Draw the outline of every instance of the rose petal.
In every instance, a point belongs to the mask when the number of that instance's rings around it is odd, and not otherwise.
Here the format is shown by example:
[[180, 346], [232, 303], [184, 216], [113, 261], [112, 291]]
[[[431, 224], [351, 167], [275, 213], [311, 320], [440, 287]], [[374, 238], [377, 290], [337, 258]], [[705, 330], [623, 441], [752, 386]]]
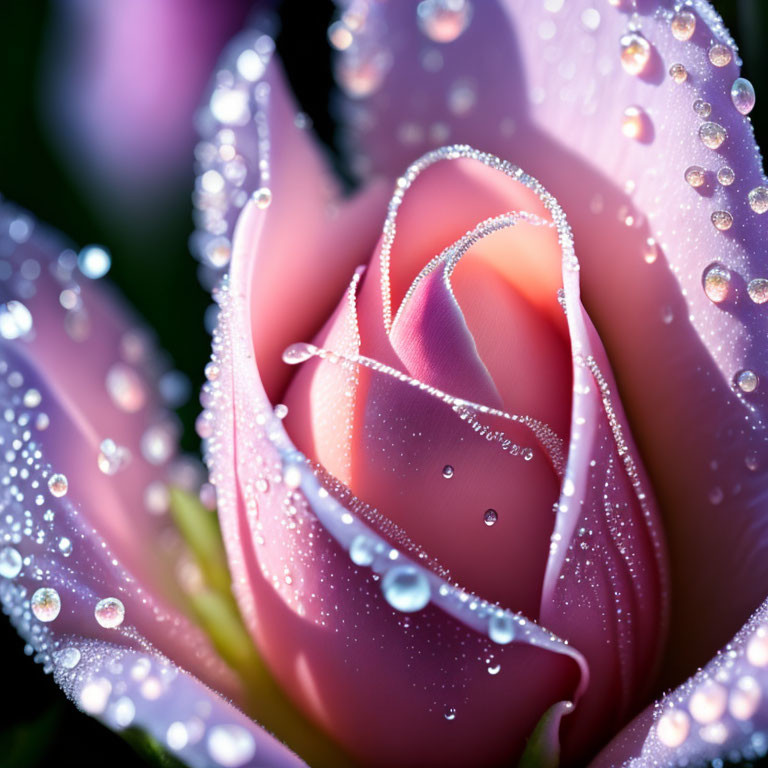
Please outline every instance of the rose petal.
[[606, 768], [620, 764], [629, 768], [644, 768], [652, 766], [708, 763], [719, 758], [735, 762], [763, 758], [768, 752], [765, 730], [768, 726], [768, 602], [765, 602], [730, 642], [701, 670], [683, 684], [657, 701], [621, 732], [591, 764], [591, 768]]
[[128, 729], [139, 729], [173, 756], [192, 768], [219, 766], [226, 768], [252, 767], [297, 768], [306, 764], [222, 697], [149, 647], [127, 647], [111, 643], [64, 636], [59, 641], [60, 649], [54, 655], [54, 674], [57, 681], [79, 708], [118, 732]]
[[[348, 127], [360, 154], [356, 166], [395, 174], [418, 152], [449, 140], [468, 141], [522, 164], [555, 194], [572, 222], [583, 268], [585, 303], [610, 353], [621, 391], [666, 516], [676, 598], [665, 680], [674, 681], [714, 652], [764, 597], [768, 560], [760, 521], [766, 449], [760, 428], [766, 403], [764, 387], [748, 393], [734, 383], [740, 371], [751, 370], [761, 378], [765, 357], [762, 309], [747, 296], [747, 283], [763, 275], [764, 220], [749, 207], [747, 193], [764, 182], [749, 123], [731, 103], [731, 87], [738, 74], [738, 59], [732, 42], [709, 3], [697, 1], [684, 9], [695, 16], [696, 29], [689, 41], [676, 40], [672, 32], [673, 2], [660, 2], [625, 3], [603, 8], [587, 2], [530, 2], [473, 3], [470, 23], [454, 43], [435, 43], [417, 21], [417, 7], [426, 12], [440, 3], [372, 4], [345, 56], [349, 66], [378, 50], [389, 66], [371, 95], [350, 101]], [[620, 40], [634, 24], [650, 45], [648, 62], [637, 77], [624, 70]], [[729, 294], [721, 304], [708, 299], [701, 285], [707, 268], [714, 263], [727, 267], [731, 281], [714, 282], [711, 295]], [[706, 121], [723, 125], [729, 137], [716, 152], [704, 145], [698, 133]], [[708, 51], [714, 43], [732, 48], [732, 61], [724, 66], [713, 65]], [[735, 224], [726, 232], [714, 228], [710, 216], [718, 210], [730, 211]], [[689, 165], [705, 168], [704, 185], [693, 189], [684, 178]], [[679, 85], [666, 71], [681, 62], [690, 75]], [[726, 165], [735, 171], [732, 185], [718, 183], [715, 172]], [[692, 109], [697, 98], [712, 106], [708, 121]], [[628, 67], [643, 60], [626, 55]]]

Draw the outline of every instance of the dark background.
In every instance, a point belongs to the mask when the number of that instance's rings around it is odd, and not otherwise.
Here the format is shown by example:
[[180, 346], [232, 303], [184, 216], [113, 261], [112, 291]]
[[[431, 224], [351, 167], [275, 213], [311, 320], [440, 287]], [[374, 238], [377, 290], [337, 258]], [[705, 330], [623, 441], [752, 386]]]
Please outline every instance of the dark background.
[[[42, 97], [49, 67], [56, 65], [46, 53], [54, 21], [53, 0], [0, 0], [0, 193], [80, 243], [103, 242], [112, 252], [113, 262], [110, 277], [157, 332], [162, 346], [171, 353], [177, 367], [187, 374], [196, 393], [202, 381], [202, 371], [209, 352], [209, 338], [203, 326], [203, 314], [210, 301], [197, 282], [196, 264], [188, 252], [187, 239], [192, 230], [191, 201], [193, 178], [191, 151], [188, 167], [146, 215], [136, 214], [136, 222], [104, 215], [48, 140], [51, 116]], [[4, 617], [0, 621], [0, 658], [5, 659], [0, 691], [0, 767], [17, 768], [66, 764], [83, 768], [145, 764], [130, 745], [68, 703], [50, 678], [23, 651], [23, 643]], [[281, 31], [276, 42], [296, 95], [322, 140], [333, 148], [335, 127], [328, 107], [332, 81], [326, 31], [334, 11], [330, 0], [287, 0], [280, 5]], [[757, 85], [758, 99], [752, 115], [759, 145], [768, 148], [768, 105], [760, 99], [768, 70], [768, 3], [763, 0], [714, 0], [739, 45], [744, 62], [743, 75]], [[213, 5], [229, 5], [233, 35], [251, 12], [250, 0], [208, 0]], [[195, 450], [198, 444], [192, 425], [199, 409], [194, 396], [179, 412], [185, 424], [185, 448]]]

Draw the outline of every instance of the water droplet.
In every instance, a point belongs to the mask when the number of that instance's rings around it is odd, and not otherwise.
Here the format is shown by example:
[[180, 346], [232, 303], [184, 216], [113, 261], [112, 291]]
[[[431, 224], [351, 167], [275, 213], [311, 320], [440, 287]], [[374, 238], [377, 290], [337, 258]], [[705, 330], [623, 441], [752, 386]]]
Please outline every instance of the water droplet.
[[93, 279], [98, 279], [107, 274], [111, 266], [111, 257], [109, 253], [105, 248], [95, 245], [91, 245], [83, 248], [79, 253], [77, 259], [78, 268], [84, 276]]
[[247, 124], [250, 119], [251, 115], [248, 103], [248, 93], [244, 90], [227, 88], [222, 86], [215, 89], [212, 93], [209, 105], [211, 112], [216, 120], [225, 125], [236, 125], [241, 126]]
[[33, 320], [30, 312], [25, 305], [16, 300], [12, 300], [0, 306], [0, 336], [6, 339], [11, 340], [19, 338], [30, 332], [33, 326]]
[[684, 174], [685, 179], [687, 183], [696, 188], [701, 186], [705, 183], [706, 177], [706, 172], [704, 168], [695, 165], [687, 168]]
[[209, 730], [207, 740], [207, 747], [210, 757], [225, 768], [238, 768], [249, 761], [254, 756], [256, 748], [253, 736], [243, 727], [233, 724], [212, 726]]
[[755, 678], [748, 675], [740, 677], [731, 691], [729, 705], [729, 709], [734, 718], [743, 721], [748, 721], [753, 717], [757, 710], [761, 701], [762, 693], [760, 686]]
[[762, 214], [768, 211], [768, 187], [762, 186], [758, 186], [750, 191], [748, 195], [749, 204], [752, 210], [758, 214]]
[[410, 565], [394, 566], [385, 574], [381, 585], [384, 596], [388, 603], [398, 611], [407, 612], [419, 611], [428, 604], [430, 597], [430, 587], [426, 576], [418, 569]]
[[732, 52], [730, 48], [724, 44], [716, 43], [709, 50], [709, 58], [712, 64], [718, 67], [723, 67], [730, 63], [732, 58]]
[[642, 137], [647, 119], [645, 113], [641, 108], [634, 106], [630, 106], [625, 109], [622, 116], [622, 134], [628, 138], [637, 139]]
[[61, 601], [58, 592], [52, 588], [39, 588], [33, 595], [31, 599], [31, 609], [35, 617], [42, 622], [50, 622], [56, 619], [60, 612], [61, 608]]
[[176, 431], [173, 425], [167, 421], [147, 427], [141, 438], [140, 443], [141, 453], [148, 462], [154, 465], [161, 465], [170, 459], [175, 449]]
[[687, 738], [690, 731], [690, 719], [686, 713], [679, 709], [674, 709], [665, 713], [659, 720], [657, 726], [657, 736], [660, 742], [665, 746], [669, 748], [676, 748], [683, 744]]
[[58, 546], [59, 550], [65, 557], [69, 557], [72, 552], [72, 544], [71, 540], [67, 537], [62, 536], [59, 540]]
[[755, 391], [759, 383], [759, 378], [754, 371], [748, 369], [739, 372], [735, 378], [736, 384], [741, 391], [745, 393], [750, 393]]
[[754, 88], [749, 80], [740, 77], [735, 80], [731, 88], [731, 98], [735, 107], [741, 114], [746, 115], [750, 113], [755, 105], [756, 97]]
[[498, 514], [495, 509], [489, 508], [484, 512], [483, 519], [486, 526], [493, 526], [497, 522], [498, 518]]
[[287, 347], [284, 351], [282, 357], [284, 363], [291, 364], [301, 364], [312, 358], [318, 350], [314, 345], [303, 343], [295, 343]]
[[735, 180], [735, 173], [731, 167], [727, 166], [723, 166], [718, 170], [717, 175], [717, 179], [720, 184], [724, 186], [730, 186]]
[[724, 714], [727, 701], [727, 691], [723, 686], [713, 680], [707, 680], [700, 684], [689, 700], [688, 708], [694, 719], [703, 724], [711, 723], [717, 720]]
[[471, 19], [472, 7], [469, 0], [424, 0], [417, 5], [417, 18], [420, 30], [432, 41], [442, 43], [448, 43], [457, 39], [467, 28]]
[[452, 114], [459, 116], [464, 115], [471, 111], [475, 105], [477, 98], [477, 88], [474, 81], [466, 79], [460, 79], [451, 84], [447, 94], [447, 102], [448, 108]]
[[712, 264], [704, 272], [703, 280], [704, 290], [707, 297], [715, 303], [721, 303], [727, 299], [730, 291], [732, 276], [730, 270], [723, 266], [718, 264]]
[[648, 238], [646, 241], [646, 246], [644, 252], [644, 260], [647, 264], [651, 264], [655, 263], [658, 257], [658, 247], [654, 238]]
[[688, 11], [680, 11], [673, 16], [670, 26], [673, 36], [680, 41], [686, 41], [690, 39], [694, 32], [696, 24], [696, 18], [694, 14]]
[[745, 464], [747, 468], [751, 471], [756, 471], [760, 465], [758, 455], [753, 452], [749, 452], [745, 457]]
[[746, 655], [749, 662], [752, 666], [759, 668], [768, 667], [768, 625], [761, 625], [754, 633], [747, 645]]
[[122, 362], [118, 362], [109, 368], [105, 382], [107, 391], [116, 407], [128, 413], [134, 413], [143, 408], [146, 402], [147, 394], [142, 378], [134, 368]]
[[239, 74], [246, 80], [250, 82], [255, 82], [261, 78], [265, 71], [265, 66], [259, 54], [252, 48], [247, 48], [238, 55], [236, 66]]
[[95, 617], [100, 626], [107, 628], [115, 628], [123, 623], [125, 615], [125, 608], [123, 603], [119, 599], [112, 597], [102, 599], [98, 602], [94, 610]]
[[444, 714], [444, 718], [449, 721], [453, 721], [456, 716], [456, 711], [454, 707], [449, 707]]
[[9, 579], [13, 579], [20, 573], [23, 562], [20, 554], [14, 547], [6, 546], [0, 552], [0, 576]]
[[716, 149], [720, 147], [727, 138], [727, 133], [724, 127], [714, 122], [704, 122], [699, 129], [699, 136], [703, 144], [710, 149]]
[[718, 230], [723, 231], [730, 229], [733, 224], [733, 218], [730, 212], [722, 210], [712, 212], [711, 219], [713, 224]]
[[374, 47], [359, 48], [355, 46], [350, 48], [343, 56], [337, 59], [336, 76], [340, 85], [348, 96], [360, 99], [371, 95], [380, 87], [391, 66], [392, 56], [386, 49]]
[[632, 33], [620, 37], [621, 59], [622, 66], [627, 73], [633, 75], [639, 75], [646, 67], [650, 59], [651, 53], [651, 49], [650, 45], [646, 39], [637, 33]]
[[442, 474], [443, 478], [449, 479], [453, 477], [455, 471], [453, 466], [448, 464], [443, 467]]
[[102, 677], [90, 681], [84, 685], [79, 694], [79, 702], [82, 710], [91, 715], [101, 715], [106, 709], [112, 689], [110, 681]]
[[748, 283], [747, 289], [750, 299], [757, 304], [762, 304], [768, 301], [768, 279], [762, 278], [755, 278]]
[[25, 392], [23, 399], [23, 403], [25, 407], [30, 408], [35, 408], [40, 405], [42, 400], [42, 396], [38, 389], [31, 388]]
[[699, 117], [706, 118], [710, 116], [712, 108], [710, 103], [705, 101], [702, 99], [696, 99], [693, 104], [693, 110]]
[[274, 414], [278, 419], [282, 420], [286, 418], [289, 412], [288, 406], [284, 404], [280, 403], [275, 406], [274, 410]]
[[492, 615], [489, 621], [489, 636], [492, 641], [502, 645], [510, 643], [515, 638], [514, 622], [513, 618], [509, 615], [503, 612], [499, 612]]
[[101, 472], [107, 475], [113, 475], [126, 466], [130, 460], [131, 456], [129, 450], [116, 444], [112, 439], [104, 439], [100, 445], [100, 450], [97, 459], [97, 464]]
[[260, 187], [253, 193], [252, 198], [259, 209], [265, 209], [269, 207], [272, 201], [272, 193], [270, 189], [266, 187]]
[[187, 746], [189, 739], [189, 734], [186, 725], [180, 721], [174, 721], [168, 728], [166, 734], [166, 742], [169, 748], [175, 751], [180, 750]]
[[349, 551], [350, 558], [356, 565], [363, 566], [369, 566], [374, 562], [375, 545], [373, 541], [367, 536], [363, 534], [359, 534], [352, 540]]
[[67, 669], [72, 669], [77, 666], [81, 658], [81, 653], [79, 649], [73, 646], [69, 646], [56, 652], [54, 655], [54, 660], [57, 665]]
[[62, 497], [68, 492], [68, 481], [65, 475], [58, 473], [54, 473], [48, 480], [48, 486], [51, 493], [56, 497]]
[[686, 68], [681, 63], [676, 63], [671, 66], [669, 70], [669, 74], [675, 83], [680, 84], [686, 81], [688, 74]]
[[501, 666], [500, 664], [497, 664], [493, 666], [488, 666], [487, 670], [490, 675], [496, 675], [500, 672]]

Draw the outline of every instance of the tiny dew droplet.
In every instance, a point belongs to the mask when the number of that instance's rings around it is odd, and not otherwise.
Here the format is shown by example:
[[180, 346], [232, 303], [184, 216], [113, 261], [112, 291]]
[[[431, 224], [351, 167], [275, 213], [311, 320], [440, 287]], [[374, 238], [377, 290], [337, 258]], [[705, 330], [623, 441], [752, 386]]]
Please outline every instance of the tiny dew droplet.
[[718, 230], [723, 231], [730, 229], [733, 224], [733, 218], [730, 212], [722, 210], [712, 212], [711, 219], [713, 224]]
[[645, 124], [647, 119], [642, 109], [636, 106], [630, 106], [625, 109], [622, 116], [622, 134], [628, 138], [635, 139], [641, 138], [644, 132]]
[[699, 129], [699, 136], [703, 144], [710, 149], [716, 149], [720, 147], [727, 138], [727, 132], [725, 128], [717, 123], [711, 122], [704, 122]]
[[444, 718], [449, 721], [453, 721], [454, 720], [456, 716], [456, 712], [455, 708], [451, 707], [446, 710], [444, 714]]
[[756, 99], [755, 91], [753, 86], [749, 80], [740, 77], [735, 80], [730, 91], [732, 101], [737, 110], [742, 114], [746, 115], [750, 113], [754, 107]]
[[253, 193], [252, 197], [258, 208], [265, 209], [269, 207], [272, 201], [272, 193], [270, 189], [266, 187], [261, 187]]
[[730, 186], [735, 180], [735, 173], [732, 168], [728, 166], [724, 166], [718, 170], [717, 175], [717, 179], [720, 184], [724, 186]]
[[52, 588], [39, 588], [33, 595], [30, 603], [32, 612], [37, 619], [42, 622], [50, 622], [56, 619], [60, 612], [61, 608], [61, 601], [58, 592]]
[[639, 75], [645, 68], [650, 60], [651, 52], [651, 46], [645, 38], [636, 33], [631, 33], [620, 37], [621, 59], [622, 66], [627, 73], [633, 75]]
[[489, 508], [484, 512], [483, 519], [486, 526], [493, 526], [497, 522], [498, 518], [498, 514], [495, 509]]
[[669, 74], [675, 83], [680, 84], [686, 81], [688, 74], [686, 68], [681, 63], [676, 63], [671, 66], [669, 70]]
[[9, 579], [13, 579], [20, 573], [22, 566], [22, 558], [19, 552], [14, 548], [10, 546], [5, 546], [0, 552], [0, 576]]
[[455, 472], [454, 467], [448, 464], [443, 467], [442, 474], [443, 478], [449, 479], [453, 477]]
[[705, 169], [699, 166], [694, 165], [687, 168], [684, 174], [685, 179], [688, 184], [695, 188], [704, 185], [706, 178], [706, 173]]
[[675, 38], [680, 41], [686, 41], [690, 39], [694, 32], [696, 24], [696, 18], [694, 14], [688, 11], [680, 11], [673, 16], [670, 24], [672, 33]]
[[758, 214], [762, 214], [768, 211], [768, 187], [762, 186], [758, 186], [750, 191], [748, 195], [749, 204], [752, 210]]
[[747, 289], [750, 299], [757, 304], [762, 304], [768, 301], [768, 279], [762, 278], [755, 278], [748, 283]]
[[712, 264], [705, 270], [703, 281], [705, 294], [713, 303], [721, 303], [727, 299], [730, 291], [732, 277], [730, 270], [723, 266], [718, 264]]
[[755, 372], [751, 370], [743, 370], [738, 373], [735, 378], [738, 388], [745, 393], [750, 393], [756, 390], [759, 382], [759, 378]]
[[99, 601], [95, 607], [94, 614], [99, 625], [105, 628], [115, 628], [123, 623], [125, 615], [125, 608], [123, 603], [118, 598], [110, 597]]
[[732, 52], [730, 48], [724, 44], [716, 43], [709, 50], [708, 56], [712, 64], [718, 67], [723, 67], [730, 63], [732, 56]]
[[707, 102], [702, 99], [696, 99], [693, 104], [693, 110], [699, 117], [706, 118], [711, 114], [711, 104]]
[[55, 473], [48, 479], [48, 486], [51, 493], [56, 497], [62, 497], [68, 492], [68, 482], [66, 476], [60, 473]]
[[413, 612], [421, 610], [428, 604], [430, 597], [430, 588], [429, 583], [425, 575], [415, 567], [408, 565], [392, 567], [384, 576], [381, 587], [385, 598], [392, 608], [404, 612]]

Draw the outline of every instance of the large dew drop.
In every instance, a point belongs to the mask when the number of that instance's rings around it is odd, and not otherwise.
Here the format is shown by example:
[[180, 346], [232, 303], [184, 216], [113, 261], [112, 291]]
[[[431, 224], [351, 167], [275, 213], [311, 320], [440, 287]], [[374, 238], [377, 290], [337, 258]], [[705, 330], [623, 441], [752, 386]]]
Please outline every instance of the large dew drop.
[[217, 763], [225, 768], [237, 768], [249, 762], [255, 754], [256, 746], [252, 735], [243, 727], [233, 724], [215, 725], [209, 730], [206, 744], [210, 757]]
[[731, 286], [731, 282], [732, 276], [730, 270], [723, 266], [718, 264], [712, 264], [704, 272], [703, 280], [704, 290], [707, 297], [714, 303], [720, 303], [724, 301], [728, 298]]
[[620, 42], [622, 66], [627, 73], [633, 75], [638, 75], [642, 73], [646, 67], [651, 57], [651, 47], [647, 40], [639, 34], [633, 33], [621, 37]]
[[514, 623], [513, 619], [510, 615], [500, 612], [493, 615], [489, 622], [489, 638], [496, 643], [504, 645], [510, 643], [515, 638]]
[[748, 283], [747, 289], [750, 299], [757, 304], [762, 304], [768, 302], [768, 279], [762, 278], [755, 278]]
[[396, 610], [409, 613], [421, 610], [427, 605], [430, 599], [430, 588], [429, 583], [425, 575], [415, 567], [408, 565], [394, 567], [387, 572], [382, 581], [382, 591], [387, 602]]
[[735, 107], [741, 114], [746, 115], [750, 113], [754, 107], [756, 99], [755, 91], [750, 81], [744, 78], [737, 78], [734, 82], [731, 88], [731, 98]]
[[708, 148], [713, 150], [719, 148], [727, 138], [727, 133], [724, 127], [715, 122], [704, 122], [699, 129], [699, 136], [703, 144]]
[[768, 187], [762, 186], [758, 186], [750, 191], [748, 195], [748, 201], [750, 206], [753, 211], [759, 214], [762, 214], [768, 211]]
[[63, 497], [68, 492], [68, 481], [65, 475], [59, 473], [55, 473], [48, 479], [48, 487], [53, 496], [58, 497]]
[[41, 588], [36, 590], [31, 599], [31, 609], [35, 617], [42, 622], [51, 622], [57, 618], [61, 609], [61, 601], [58, 592], [52, 588]]
[[674, 37], [680, 41], [686, 41], [691, 38], [695, 30], [696, 22], [696, 18], [693, 13], [686, 11], [680, 11], [674, 15], [671, 21], [671, 30]]
[[123, 623], [125, 615], [125, 608], [123, 603], [119, 599], [112, 597], [101, 599], [97, 604], [94, 611], [95, 618], [101, 627], [108, 628], [115, 628]]
[[287, 364], [294, 365], [304, 363], [316, 355], [318, 348], [313, 345], [301, 342], [293, 344], [286, 348], [282, 356], [283, 361]]

